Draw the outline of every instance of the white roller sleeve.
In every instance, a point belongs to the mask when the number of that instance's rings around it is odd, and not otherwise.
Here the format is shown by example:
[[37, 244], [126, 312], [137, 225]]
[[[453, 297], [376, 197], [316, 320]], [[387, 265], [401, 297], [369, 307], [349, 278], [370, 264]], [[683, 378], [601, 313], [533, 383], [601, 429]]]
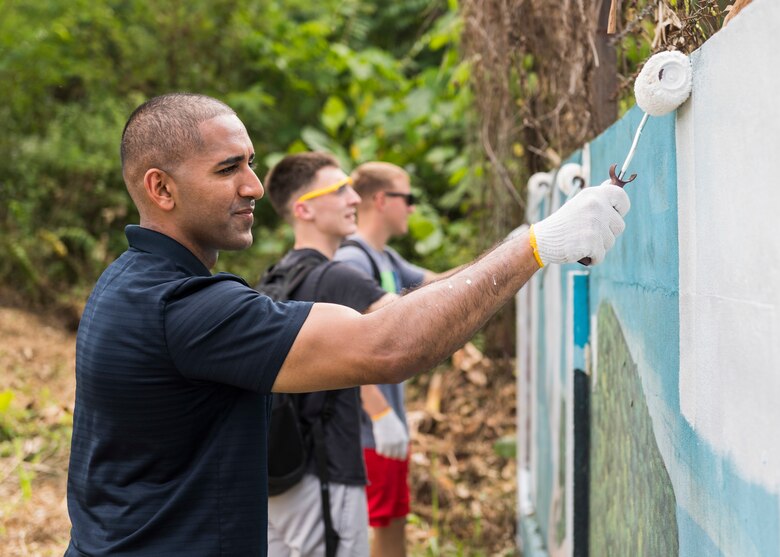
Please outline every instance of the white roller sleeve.
[[680, 106], [690, 95], [692, 84], [692, 68], [689, 58], [682, 53], [675, 51], [668, 51], [653, 55], [645, 64], [635, 82], [634, 87], [635, 96], [638, 106], [645, 112], [653, 116], [660, 116], [671, 112]]

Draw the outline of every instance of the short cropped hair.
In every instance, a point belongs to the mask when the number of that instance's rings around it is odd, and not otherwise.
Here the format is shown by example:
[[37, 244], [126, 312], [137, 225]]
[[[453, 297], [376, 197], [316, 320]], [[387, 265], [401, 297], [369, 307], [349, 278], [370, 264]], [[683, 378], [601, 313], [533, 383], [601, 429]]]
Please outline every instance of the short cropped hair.
[[295, 194], [312, 183], [318, 171], [323, 168], [331, 167], [340, 168], [338, 160], [331, 154], [323, 152], [305, 152], [287, 155], [268, 172], [263, 182], [271, 203], [276, 212], [284, 219], [289, 219], [290, 213], [289, 203]]
[[374, 161], [376, 162], [368, 162], [360, 165], [353, 171], [352, 176], [354, 182], [353, 186], [356, 192], [365, 200], [370, 199], [373, 194], [379, 191], [387, 190], [393, 188], [395, 179], [400, 178], [408, 179], [408, 173], [402, 168], [391, 163]]
[[150, 99], [135, 109], [126, 123], [122, 135], [120, 153], [124, 180], [132, 197], [134, 189], [149, 168], [172, 169], [203, 146], [203, 140], [199, 130], [199, 124], [220, 115], [234, 115], [235, 111], [219, 100], [203, 95], [188, 93], [171, 93]]

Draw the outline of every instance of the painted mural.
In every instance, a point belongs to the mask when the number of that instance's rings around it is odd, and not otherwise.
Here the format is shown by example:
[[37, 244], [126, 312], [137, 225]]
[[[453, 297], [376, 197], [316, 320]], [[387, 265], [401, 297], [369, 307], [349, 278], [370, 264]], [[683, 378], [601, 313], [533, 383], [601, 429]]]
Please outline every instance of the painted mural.
[[653, 426], [637, 366], [631, 354], [620, 324], [610, 304], [604, 301], [598, 312], [598, 385], [592, 385], [590, 425], [590, 454], [589, 555], [622, 555], [655, 557], [677, 555], [679, 550], [675, 495], [665, 464], [656, 443]]
[[[774, 164], [780, 149], [780, 60], [779, 1], [755, 0], [690, 58], [694, 69], [692, 97], [673, 114], [649, 119], [629, 171], [639, 175], [626, 189], [632, 203], [625, 231], [602, 264], [587, 269], [577, 264], [544, 268], [518, 295], [518, 427], [519, 543], [526, 557], [587, 556], [780, 557], [780, 344], [780, 189]], [[528, 185], [528, 223], [540, 220], [578, 193], [578, 186], [596, 187], [605, 179], [610, 164], [622, 162], [643, 114], [635, 108], [559, 167], [532, 177]]]

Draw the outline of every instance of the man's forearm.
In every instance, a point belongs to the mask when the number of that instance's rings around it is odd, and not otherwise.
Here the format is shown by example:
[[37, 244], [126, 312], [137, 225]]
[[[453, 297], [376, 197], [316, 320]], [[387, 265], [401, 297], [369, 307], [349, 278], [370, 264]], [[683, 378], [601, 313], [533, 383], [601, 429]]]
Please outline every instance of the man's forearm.
[[388, 375], [384, 380], [388, 382], [399, 382], [419, 372], [433, 367], [461, 346], [524, 285], [539, 267], [534, 257], [527, 233], [498, 245], [474, 263], [463, 268], [449, 277], [417, 289], [365, 318], [375, 320], [366, 325], [379, 331], [376, 339], [377, 349], [388, 362], [384, 367]]
[[364, 385], [360, 387], [361, 403], [363, 410], [371, 417], [375, 416], [385, 411], [389, 408], [389, 404], [384, 396], [376, 385]]
[[440, 273], [438, 273], [429, 270], [425, 270], [424, 276], [424, 280], [423, 284], [429, 284], [437, 280], [441, 280], [449, 277], [470, 265], [471, 264], [464, 264]]

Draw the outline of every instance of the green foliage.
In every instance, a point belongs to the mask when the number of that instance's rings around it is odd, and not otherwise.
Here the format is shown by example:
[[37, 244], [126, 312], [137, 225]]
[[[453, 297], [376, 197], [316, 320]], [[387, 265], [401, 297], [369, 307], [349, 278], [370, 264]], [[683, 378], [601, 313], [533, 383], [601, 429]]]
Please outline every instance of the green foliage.
[[514, 435], [507, 435], [498, 439], [493, 446], [494, 453], [503, 458], [516, 458], [517, 454], [517, 437]]
[[0, 457], [12, 465], [8, 471], [15, 473], [23, 499], [28, 500], [32, 493], [32, 484], [36, 474], [35, 470], [45, 453], [57, 451], [68, 444], [72, 427], [72, 417], [69, 413], [57, 412], [59, 419], [53, 424], [50, 419], [47, 428], [41, 428], [41, 410], [49, 411], [49, 415], [55, 415], [49, 410], [56, 405], [48, 391], [38, 393], [38, 400], [33, 404], [22, 406], [15, 401], [17, 395], [12, 391], [7, 389], [0, 392]]
[[[462, 231], [464, 217], [476, 208], [469, 183], [474, 177], [464, 152], [470, 102], [469, 67], [458, 56], [460, 21], [454, 2], [422, 0], [391, 4], [359, 0], [310, 2], [304, 0], [231, 2], [224, 0], [121, 0], [56, 2], [52, 0], [33, 2], [4, 1], [0, 23], [0, 117], [2, 158], [0, 164], [0, 280], [38, 300], [50, 300], [75, 289], [82, 290], [125, 248], [124, 225], [137, 221], [137, 213], [124, 189], [118, 153], [119, 140], [126, 119], [134, 108], [153, 95], [182, 90], [206, 93], [230, 103], [246, 124], [258, 155], [260, 178], [283, 153], [311, 149], [331, 150], [348, 170], [362, 162], [376, 158], [400, 164], [412, 173], [415, 191], [424, 198], [419, 210], [421, 224], [397, 247], [421, 264], [442, 269], [470, 258], [477, 234]], [[237, 272], [252, 280], [290, 245], [290, 236], [266, 202], [258, 204], [254, 247], [241, 254], [224, 254], [217, 269]]]
[[430, 525], [418, 515], [411, 513], [407, 519], [409, 523], [421, 530], [431, 531], [424, 543], [416, 544], [410, 548], [409, 556], [414, 557], [486, 557], [490, 555], [494, 557], [509, 557], [517, 553], [510, 550], [500, 553], [489, 553], [481, 548], [480, 529], [481, 517], [475, 517], [474, 521], [476, 533], [475, 538], [470, 540], [459, 540], [446, 530], [439, 532], [438, 525]]

